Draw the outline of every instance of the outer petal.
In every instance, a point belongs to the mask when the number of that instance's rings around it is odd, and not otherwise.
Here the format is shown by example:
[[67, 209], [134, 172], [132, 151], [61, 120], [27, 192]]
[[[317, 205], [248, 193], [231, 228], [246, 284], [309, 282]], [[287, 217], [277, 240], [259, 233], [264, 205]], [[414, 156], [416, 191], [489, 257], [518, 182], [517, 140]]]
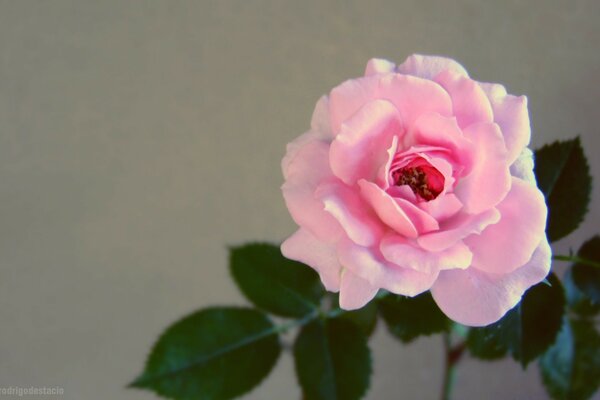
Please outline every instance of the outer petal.
[[504, 198], [510, 189], [511, 181], [506, 149], [501, 133], [497, 125], [492, 123], [479, 123], [468, 126], [464, 131], [465, 136], [471, 140], [474, 144], [473, 156], [474, 160], [471, 172], [457, 183], [455, 193], [464, 205], [466, 212], [474, 214], [479, 213], [496, 205]]
[[335, 175], [346, 183], [351, 185], [361, 178], [372, 180], [376, 177], [378, 171], [387, 158], [387, 151], [395, 135], [401, 132], [400, 114], [393, 104], [385, 100], [375, 100], [366, 104], [349, 119], [341, 125], [340, 132], [332, 143], [330, 150], [330, 166]]
[[334, 136], [331, 129], [329, 113], [329, 100], [327, 96], [323, 95], [319, 100], [316, 105], [312, 115], [311, 124], [311, 129], [318, 134], [320, 138], [327, 140], [331, 140]]
[[317, 139], [316, 135], [309, 133], [302, 136], [288, 145], [288, 151], [282, 162], [283, 173], [286, 180], [282, 186], [283, 195], [288, 209], [292, 217], [297, 224], [307, 229], [320, 240], [329, 241], [335, 241], [343, 232], [337, 222], [331, 215], [324, 211], [324, 204], [314, 196], [317, 186], [323, 182], [334, 178], [329, 166], [328, 160], [329, 144]]
[[[302, 158], [307, 155], [301, 153], [308, 150], [304, 147], [308, 146], [308, 149], [319, 147], [326, 149], [327, 143], [321, 140], [317, 132], [313, 131], [308, 131], [287, 144], [286, 149], [286, 153], [282, 160], [281, 165], [282, 173], [285, 179], [288, 179], [291, 175], [295, 176], [298, 181], [302, 174]], [[323, 171], [312, 171], [317, 173], [321, 176], [331, 176], [333, 174], [327, 164], [327, 168]], [[328, 158], [328, 154], [325, 153], [316, 156], [319, 157], [321, 162], [328, 162], [327, 158], [322, 158], [323, 154]], [[299, 152], [301, 157], [297, 159]]]
[[537, 187], [537, 184], [534, 172], [534, 165], [533, 152], [529, 148], [525, 148], [521, 153], [517, 159], [510, 167], [511, 175], [521, 179]]
[[465, 76], [469, 76], [464, 67], [457, 62], [449, 58], [444, 57], [414, 54], [410, 56], [401, 64], [397, 68], [398, 72], [415, 76], [427, 79], [432, 79], [441, 72], [445, 70], [450, 70]]
[[478, 83], [459, 73], [449, 70], [444, 70], [433, 79], [446, 89], [450, 95], [453, 105], [454, 115], [457, 119], [459, 126], [464, 127], [477, 122], [493, 122], [493, 116], [492, 108], [486, 94]]
[[539, 243], [545, 236], [547, 209], [543, 195], [540, 190], [520, 179], [513, 177], [511, 190], [506, 197], [497, 207], [501, 215], [501, 219], [497, 224], [487, 227], [481, 234], [468, 237], [464, 240], [474, 254], [473, 261], [473, 266], [481, 270], [492, 273], [507, 273], [516, 269], [527, 262]]
[[338, 133], [342, 123], [353, 115], [366, 103], [376, 98], [376, 94], [379, 84], [379, 76], [370, 76], [361, 78], [347, 80], [332, 90], [329, 97], [329, 112], [332, 130], [334, 135]]
[[340, 293], [339, 300], [340, 308], [347, 310], [353, 310], [361, 308], [374, 298], [378, 291], [378, 288], [370, 285], [369, 282], [357, 276], [347, 269], [344, 269], [342, 273]]
[[494, 208], [492, 208], [480, 214], [474, 215], [459, 213], [441, 224], [440, 231], [426, 234], [418, 237], [417, 242], [423, 249], [431, 251], [440, 251], [449, 248], [459, 241], [470, 235], [480, 233], [491, 224], [497, 223], [500, 219], [500, 212]]
[[418, 234], [417, 230], [410, 218], [390, 196], [376, 185], [370, 182], [361, 179], [358, 183], [363, 197], [371, 206], [382, 221], [397, 232], [407, 237], [416, 237]]
[[419, 247], [412, 244], [405, 239], [398, 236], [388, 235], [381, 242], [380, 249], [385, 259], [397, 265], [401, 265], [419, 271], [426, 273], [430, 273], [436, 270], [453, 269], [457, 268], [464, 269], [471, 265], [472, 255], [468, 247], [461, 242], [458, 242], [447, 249], [437, 252], [426, 251]]
[[527, 103], [527, 98], [524, 96], [518, 96], [508, 95], [503, 85], [480, 83], [486, 93], [490, 101], [494, 115], [494, 120], [501, 128], [508, 152], [509, 165], [513, 163], [524, 148], [529, 144], [531, 133], [530, 122]]
[[451, 100], [447, 92], [439, 85], [432, 81], [427, 80], [407, 75], [395, 74], [386, 74], [384, 75], [379, 75], [379, 87], [377, 91], [378, 98], [386, 99], [393, 103], [400, 112], [404, 126], [409, 128], [415, 120], [420, 116], [427, 113], [437, 113], [444, 116], [452, 116], [452, 105]]
[[368, 61], [365, 72], [365, 76], [368, 76], [378, 74], [395, 72], [396, 67], [394, 63], [384, 59], [374, 58]]
[[545, 238], [533, 254], [530, 260], [518, 269], [508, 274], [492, 274], [475, 269], [442, 271], [431, 290], [434, 299], [443, 312], [453, 320], [468, 326], [485, 326], [497, 321], [520, 301], [523, 294], [528, 288], [544, 279], [550, 269], [551, 259], [551, 249]]
[[290, 237], [282, 243], [281, 248], [282, 254], [287, 258], [307, 264], [319, 273], [322, 283], [328, 291], [336, 292], [340, 290], [340, 281], [341, 267], [338, 261], [335, 246], [331, 245], [319, 240], [306, 230], [301, 228]]
[[435, 270], [430, 273], [424, 273], [408, 268], [401, 267], [386, 261], [382, 256], [376, 254], [377, 250], [359, 246], [347, 240], [342, 240], [338, 246], [338, 258], [343, 266], [351, 271], [358, 276], [366, 280], [374, 287], [382, 288], [394, 293], [413, 297], [429, 289], [433, 284], [438, 275], [439, 271]]
[[365, 246], [371, 246], [379, 242], [384, 230], [384, 227], [376, 216], [355, 190], [340, 183], [335, 183], [331, 184], [324, 184], [318, 188], [315, 195], [322, 201], [325, 207], [325, 211], [331, 215], [339, 224], [343, 229], [348, 237], [357, 244]]

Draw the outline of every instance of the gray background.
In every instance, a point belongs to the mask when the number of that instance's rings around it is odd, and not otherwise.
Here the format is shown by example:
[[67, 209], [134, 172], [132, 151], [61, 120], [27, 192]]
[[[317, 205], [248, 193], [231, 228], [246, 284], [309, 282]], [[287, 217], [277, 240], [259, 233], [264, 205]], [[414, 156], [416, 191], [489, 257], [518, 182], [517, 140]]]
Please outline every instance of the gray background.
[[[63, 386], [66, 399], [154, 399], [152, 394], [122, 388], [140, 371], [149, 348], [163, 327], [196, 308], [216, 304], [245, 304], [227, 273], [225, 246], [251, 240], [279, 241], [296, 229], [281, 200], [279, 163], [286, 143], [307, 129], [316, 99], [343, 80], [361, 74], [368, 58], [378, 56], [400, 61], [413, 52], [449, 55], [461, 61], [476, 79], [505, 83], [511, 93], [529, 95], [534, 146], [581, 133], [595, 178], [600, 178], [598, 111], [600, 100], [600, 1], [479, 1], [392, 0], [353, 2], [199, 1], [195, 2], [119, 1], [0, 1], [0, 386]], [[441, 379], [441, 338], [422, 338], [409, 347], [400, 347], [380, 325], [372, 341], [375, 373], [368, 399], [436, 399]], [[546, 399], [534, 365], [523, 374], [513, 361], [489, 363], [467, 360], [460, 366], [456, 399]], [[291, 357], [285, 354], [268, 380], [247, 399], [299, 399]], [[554, 247], [562, 252], [598, 231], [598, 188], [596, 184], [590, 214], [580, 230]]]

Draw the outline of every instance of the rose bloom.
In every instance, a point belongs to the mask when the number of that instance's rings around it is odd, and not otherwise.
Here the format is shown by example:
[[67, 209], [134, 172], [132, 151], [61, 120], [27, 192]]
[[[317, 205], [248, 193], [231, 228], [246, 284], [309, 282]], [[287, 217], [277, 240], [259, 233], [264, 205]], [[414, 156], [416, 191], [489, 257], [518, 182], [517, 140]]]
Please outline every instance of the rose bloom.
[[364, 77], [346, 81], [318, 101], [312, 118], [311, 129], [289, 144], [282, 165], [285, 180], [282, 189], [286, 204], [299, 229], [283, 243], [281, 249], [286, 257], [303, 262], [316, 270], [327, 290], [339, 293], [340, 308], [351, 310], [365, 306], [381, 288], [399, 295], [414, 296], [429, 290], [441, 310], [450, 318], [465, 325], [482, 326], [495, 322], [518, 303], [526, 290], [546, 277], [550, 269], [551, 251], [545, 233], [547, 206], [534, 178], [532, 153], [527, 147], [530, 140], [530, 126], [526, 97], [509, 95], [502, 85], [478, 82], [470, 78], [465, 69], [454, 60], [434, 56], [412, 55], [399, 66], [385, 60], [373, 59], [368, 62]]

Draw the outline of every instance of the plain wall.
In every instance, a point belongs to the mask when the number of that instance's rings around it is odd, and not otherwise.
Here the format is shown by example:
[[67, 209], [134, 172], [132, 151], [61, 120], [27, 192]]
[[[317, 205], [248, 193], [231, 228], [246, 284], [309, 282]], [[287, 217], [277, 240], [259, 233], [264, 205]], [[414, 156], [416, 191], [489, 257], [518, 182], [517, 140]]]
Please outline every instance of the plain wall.
[[[581, 135], [595, 178], [600, 179], [599, 137], [600, 77], [600, 2], [596, 0], [558, 1], [435, 1], [431, 0], [349, 1], [0, 1], [0, 386], [62, 386], [67, 399], [155, 399], [151, 393], [124, 389], [125, 384], [140, 372], [149, 349], [161, 331], [178, 318], [198, 308], [218, 304], [245, 304], [226, 269], [226, 246], [254, 240], [280, 241], [296, 229], [282, 201], [280, 163], [286, 144], [307, 129], [316, 99], [342, 81], [362, 74], [366, 61], [376, 55], [400, 62], [413, 52], [448, 55], [460, 61], [475, 79], [504, 83], [512, 94], [528, 94], [533, 131], [533, 148], [557, 139]], [[371, 342], [375, 363], [369, 399], [437, 399], [443, 358], [440, 337], [422, 338], [406, 348], [391, 338], [381, 324]], [[490, 364], [468, 359], [459, 368], [456, 399], [546, 399], [535, 364], [524, 373], [510, 360]], [[286, 352], [265, 384], [248, 395], [248, 399], [300, 399], [291, 357]], [[580, 230], [554, 246], [563, 253], [598, 231], [600, 184], [594, 186], [590, 214]]]

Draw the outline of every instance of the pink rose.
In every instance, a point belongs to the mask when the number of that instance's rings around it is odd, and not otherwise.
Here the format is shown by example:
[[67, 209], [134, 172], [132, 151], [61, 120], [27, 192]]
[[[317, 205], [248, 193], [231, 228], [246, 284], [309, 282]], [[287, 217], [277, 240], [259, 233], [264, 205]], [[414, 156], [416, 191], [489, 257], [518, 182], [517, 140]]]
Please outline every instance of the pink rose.
[[413, 296], [430, 290], [437, 304], [448, 317], [465, 325], [482, 326], [495, 322], [518, 303], [526, 290], [546, 277], [550, 268], [551, 252], [545, 233], [547, 210], [543, 196], [534, 181], [532, 152], [526, 147], [531, 139], [526, 97], [509, 95], [502, 85], [477, 82], [455, 61], [443, 57], [412, 55], [401, 66], [379, 59], [369, 60], [364, 77], [346, 81], [321, 98], [316, 106], [309, 131], [289, 144], [282, 165], [285, 180], [282, 190], [289, 211], [300, 229], [281, 245], [285, 257], [306, 263], [318, 272], [324, 285], [329, 291], [340, 292], [340, 306], [345, 309], [357, 309], [369, 302], [381, 288], [400, 295]]

